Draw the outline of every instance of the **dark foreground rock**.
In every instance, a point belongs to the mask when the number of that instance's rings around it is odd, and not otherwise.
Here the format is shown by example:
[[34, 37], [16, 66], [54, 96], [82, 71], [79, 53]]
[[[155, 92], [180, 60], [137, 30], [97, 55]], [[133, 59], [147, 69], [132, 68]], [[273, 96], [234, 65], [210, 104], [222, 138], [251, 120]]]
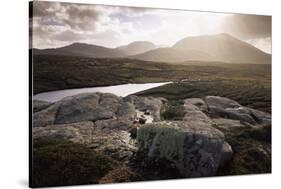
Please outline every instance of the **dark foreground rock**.
[[[172, 103], [162, 98], [130, 96], [123, 98], [107, 93], [87, 93], [65, 98], [57, 102], [53, 103], [34, 101], [33, 128], [34, 152], [36, 170], [44, 170], [35, 182], [37, 186], [50, 186], [74, 184], [105, 183], [160, 179], [198, 177], [221, 175], [229, 175], [263, 173], [271, 172], [271, 114], [245, 107], [234, 101], [223, 97], [209, 96], [201, 99], [197, 98], [186, 99], [181, 102]], [[70, 167], [68, 177], [64, 178], [55, 167], [57, 161]], [[59, 175], [57, 180], [55, 176], [51, 185], [47, 185], [46, 174]], [[89, 171], [81, 182], [77, 181], [83, 174], [87, 166]], [[107, 161], [105, 170], [99, 162]], [[77, 164], [69, 165], [70, 161], [77, 161]], [[80, 160], [85, 162], [80, 163], [79, 156], [84, 157]], [[91, 157], [99, 161], [92, 162]], [[50, 168], [45, 167], [45, 159], [47, 164]], [[74, 175], [78, 168], [78, 176]], [[71, 158], [67, 160], [67, 154]]]

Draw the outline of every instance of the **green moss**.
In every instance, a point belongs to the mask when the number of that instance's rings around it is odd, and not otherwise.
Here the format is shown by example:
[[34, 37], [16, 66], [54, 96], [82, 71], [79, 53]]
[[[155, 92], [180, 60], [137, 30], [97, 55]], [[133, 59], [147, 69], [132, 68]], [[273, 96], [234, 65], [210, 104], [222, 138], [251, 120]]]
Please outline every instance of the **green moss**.
[[64, 141], [57, 141], [50, 140], [45, 139], [45, 140], [34, 140], [33, 157], [33, 171], [32, 169], [33, 180], [32, 187], [45, 187], [67, 185], [72, 185], [87, 184], [98, 183], [99, 179], [103, 177], [107, 173], [118, 165], [118, 163], [110, 158], [97, 153], [92, 150], [87, 148], [82, 145], [68, 142]]
[[184, 170], [182, 169], [184, 166], [184, 155], [183, 151], [184, 147], [183, 148], [184, 143], [185, 135], [181, 132], [171, 126], [157, 126], [145, 126], [140, 128], [138, 132], [137, 139], [141, 148], [143, 148], [139, 150], [143, 153], [146, 154], [149, 159], [153, 159], [157, 157], [156, 161], [163, 159], [173, 162], [180, 172], [184, 175]]
[[266, 132], [270, 132], [272, 130], [268, 127], [260, 128], [254, 128], [248, 127], [242, 128], [233, 128], [229, 129], [217, 128], [224, 132], [226, 140], [232, 147], [233, 151], [233, 156], [232, 160], [228, 162], [229, 163], [222, 167], [221, 166], [218, 172], [218, 175], [231, 175], [252, 174], [267, 173], [271, 173], [271, 140], [268, 140], [270, 135]]

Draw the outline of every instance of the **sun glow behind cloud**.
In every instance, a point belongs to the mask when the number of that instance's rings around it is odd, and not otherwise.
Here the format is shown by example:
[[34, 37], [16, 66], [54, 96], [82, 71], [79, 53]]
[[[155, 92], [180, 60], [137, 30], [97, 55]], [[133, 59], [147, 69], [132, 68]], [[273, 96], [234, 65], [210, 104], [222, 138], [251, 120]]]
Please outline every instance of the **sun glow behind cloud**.
[[[34, 2], [33, 33], [33, 48], [51, 48], [58, 47], [70, 44], [74, 42], [81, 42], [109, 47], [115, 47], [127, 44], [134, 41], [150, 41], [160, 46], [171, 46], [179, 40], [189, 36], [193, 36], [215, 34], [225, 32], [224, 22], [226, 18], [230, 18], [231, 14], [191, 11], [154, 9], [144, 8], [137, 8], [95, 5], [71, 4], [67, 3], [47, 2]], [[249, 43], [253, 42], [257, 43], [257, 40], [252, 40], [247, 39]], [[268, 47], [268, 40], [262, 42], [258, 44], [266, 43]]]

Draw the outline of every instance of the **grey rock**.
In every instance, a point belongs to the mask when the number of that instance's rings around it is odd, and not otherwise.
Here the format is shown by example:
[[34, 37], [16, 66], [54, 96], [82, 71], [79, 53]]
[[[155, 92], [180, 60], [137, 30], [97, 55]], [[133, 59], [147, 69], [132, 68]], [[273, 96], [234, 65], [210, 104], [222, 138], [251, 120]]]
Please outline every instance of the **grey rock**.
[[118, 130], [109, 130], [105, 132], [104, 130], [95, 129], [93, 133], [93, 139], [91, 145], [89, 145], [89, 147], [98, 152], [106, 155], [109, 156], [118, 161], [120, 161], [126, 164], [132, 158], [135, 153], [137, 149], [134, 140], [131, 140], [130, 133], [126, 131]]
[[189, 99], [185, 99], [184, 102], [185, 107], [187, 104], [191, 104], [197, 106], [201, 111], [206, 112], [207, 112], [208, 108], [207, 107], [207, 103], [206, 105], [205, 101], [200, 98], [187, 98]]
[[207, 124], [207, 125], [212, 123], [212, 122], [206, 114], [201, 111], [198, 107], [192, 104], [186, 103], [185, 102], [184, 107], [185, 115], [183, 119], [185, 121], [190, 122], [194, 124]]
[[47, 108], [33, 114], [33, 127], [43, 127], [49, 125], [54, 124], [57, 112], [60, 106], [60, 103], [55, 103]]
[[133, 95], [131, 95], [123, 99], [127, 102], [134, 104], [135, 108], [139, 110], [139, 111], [146, 112], [147, 110], [150, 111], [154, 121], [159, 121], [160, 119], [160, 113], [162, 105], [163, 105], [162, 100], [158, 99], [159, 98], [149, 97], [140, 97]]
[[238, 120], [248, 123], [252, 125], [263, 124], [271, 124], [271, 115], [260, 111], [245, 107], [242, 106], [236, 102], [230, 99], [222, 97], [212, 96], [207, 96], [205, 99], [206, 102], [208, 107], [208, 112], [211, 117], [216, 118], [224, 118]]
[[42, 138], [63, 140], [71, 141], [72, 142], [82, 144], [89, 148], [98, 152], [109, 156], [116, 160], [126, 163], [131, 159], [133, 155], [136, 151], [136, 147], [134, 143], [130, 137], [130, 133], [125, 131], [115, 130], [104, 130], [97, 128], [94, 123], [89, 121], [84, 121], [86, 122], [82, 122], [67, 124], [63, 124], [49, 125], [45, 127], [41, 127], [33, 128], [33, 139], [38, 139]]
[[134, 105], [128, 102], [124, 102], [122, 101], [116, 114], [116, 117], [131, 120], [133, 121], [135, 117], [135, 109]]
[[257, 110], [249, 108], [247, 108], [247, 109], [254, 118], [255, 119], [257, 123], [265, 125], [271, 125], [271, 114]]
[[107, 130], [115, 130], [113, 129], [122, 130], [128, 130], [133, 123], [133, 121], [132, 120], [124, 119], [110, 119], [106, 120], [99, 120], [95, 122], [96, 127], [100, 129]]
[[240, 120], [236, 120], [221, 118], [215, 118], [211, 120], [213, 121], [212, 122], [219, 128], [226, 129], [224, 130], [229, 130], [233, 128], [237, 128], [242, 127], [240, 128], [247, 126], [249, 126], [242, 123], [241, 122]]
[[205, 101], [210, 111], [213, 109], [211, 108], [221, 109], [232, 108], [236, 108], [241, 107], [241, 105], [235, 101], [224, 97], [214, 96], [206, 96], [205, 99]]
[[42, 110], [47, 108], [52, 105], [52, 103], [44, 101], [38, 100], [33, 100], [33, 112], [38, 112]]
[[57, 124], [72, 123], [84, 121], [92, 121], [105, 119], [109, 119], [114, 117], [119, 105], [118, 100], [119, 102], [119, 97], [110, 94], [92, 93], [87, 93], [83, 94], [80, 94], [67, 99], [63, 99], [60, 107], [56, 117], [55, 123]]
[[218, 130], [210, 126], [202, 126], [182, 121], [174, 121], [172, 122], [156, 122], [142, 126], [139, 129], [137, 137], [140, 152], [146, 155], [147, 159], [153, 160], [164, 159], [170, 161], [175, 164], [177, 168], [184, 177], [193, 177], [210, 176], [215, 175], [220, 164], [222, 153], [222, 149], [224, 142], [224, 135]]
[[82, 122], [69, 124], [51, 125], [49, 125], [45, 127], [41, 127], [33, 128], [33, 138], [35, 139], [42, 138], [46, 138], [52, 140], [66, 140], [77, 143], [84, 144], [91, 144], [94, 126], [93, 122], [85, 121], [87, 122]]

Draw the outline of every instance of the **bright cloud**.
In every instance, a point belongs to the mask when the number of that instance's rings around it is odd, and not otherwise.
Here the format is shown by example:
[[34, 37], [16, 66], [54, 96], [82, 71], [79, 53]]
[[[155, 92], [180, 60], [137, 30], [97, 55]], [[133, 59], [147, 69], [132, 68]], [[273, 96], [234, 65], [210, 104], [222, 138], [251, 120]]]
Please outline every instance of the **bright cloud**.
[[[44, 2], [34, 1], [32, 22], [33, 24], [33, 47], [38, 48], [51, 48], [58, 47], [70, 44], [74, 42], [82, 42], [110, 47], [114, 47], [127, 44], [134, 41], [145, 40], [153, 42], [157, 45], [166, 46], [171, 46], [179, 40], [185, 37], [200, 35], [213, 34], [225, 32], [225, 24], [226, 18], [230, 19], [230, 14], [204, 12], [173, 10], [151, 9], [147, 8], [123, 7], [96, 5], [75, 4], [51, 2]], [[232, 22], [231, 27], [229, 33], [240, 33], [245, 31], [249, 32], [252, 28], [244, 28], [244, 31], [237, 32], [237, 27], [239, 28], [241, 24], [241, 18], [236, 22], [231, 16]], [[253, 18], [259, 22], [259, 16]], [[263, 42], [267, 43], [268, 39]], [[238, 23], [238, 27], [234, 25]]]

